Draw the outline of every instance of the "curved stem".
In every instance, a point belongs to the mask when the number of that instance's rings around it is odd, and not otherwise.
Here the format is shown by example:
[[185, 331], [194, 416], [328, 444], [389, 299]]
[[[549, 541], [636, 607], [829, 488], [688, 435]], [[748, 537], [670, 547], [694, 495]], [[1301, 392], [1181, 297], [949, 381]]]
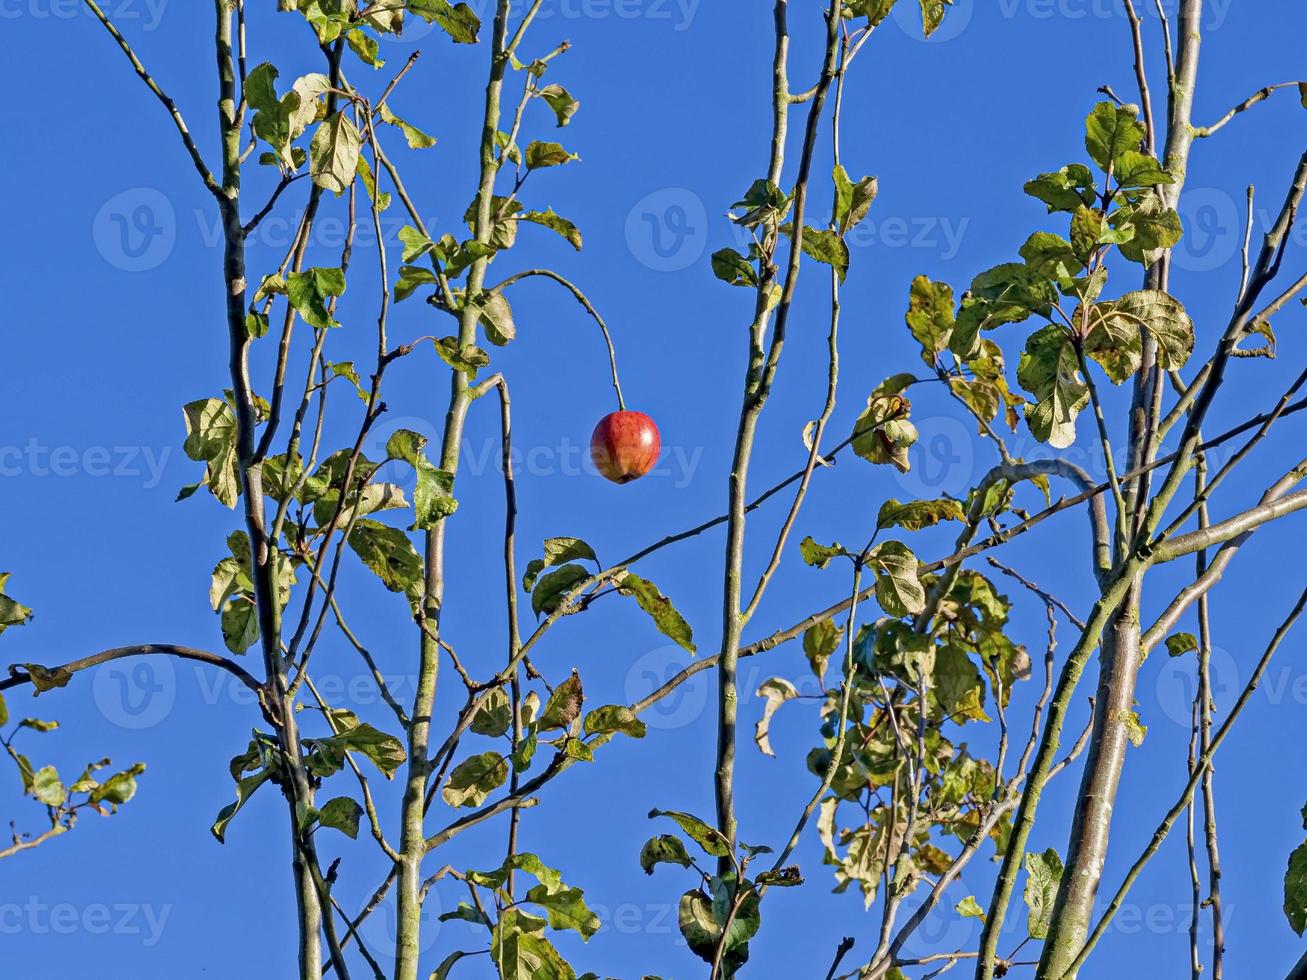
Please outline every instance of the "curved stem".
[[603, 334], [609, 357], [612, 381], [620, 411], [625, 411], [626, 407], [618, 375], [615, 348], [607, 325], [589, 300], [579, 288], [561, 275], [546, 269], [531, 269], [512, 275], [489, 290], [497, 292], [514, 283], [530, 277], [543, 277], [553, 280], [568, 290], [595, 321]]

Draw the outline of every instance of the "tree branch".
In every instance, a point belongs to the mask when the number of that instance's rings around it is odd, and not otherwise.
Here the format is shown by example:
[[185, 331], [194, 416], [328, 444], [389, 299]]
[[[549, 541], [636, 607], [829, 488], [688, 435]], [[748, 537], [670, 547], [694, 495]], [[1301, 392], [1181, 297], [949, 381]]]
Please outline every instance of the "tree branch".
[[87, 6], [114, 39], [148, 89], [155, 95], [169, 113], [204, 185], [216, 197], [222, 197], [223, 190], [204, 161], [175, 102], [164, 92], [145, 68], [129, 44], [94, 0], [84, 0]]

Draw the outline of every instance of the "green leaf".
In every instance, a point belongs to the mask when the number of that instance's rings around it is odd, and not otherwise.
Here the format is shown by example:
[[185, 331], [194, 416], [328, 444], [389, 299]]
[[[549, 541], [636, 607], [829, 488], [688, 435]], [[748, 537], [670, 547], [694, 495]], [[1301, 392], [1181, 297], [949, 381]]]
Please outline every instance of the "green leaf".
[[665, 834], [649, 839], [640, 850], [640, 865], [647, 875], [652, 875], [656, 865], [661, 863], [676, 864], [688, 868], [692, 866], [692, 861], [680, 839], [672, 835]]
[[243, 654], [260, 639], [260, 632], [256, 605], [252, 596], [242, 593], [229, 598], [222, 608], [220, 616], [220, 625], [225, 645], [232, 653]]
[[837, 542], [830, 545], [821, 545], [810, 536], [806, 536], [800, 543], [800, 553], [805, 563], [810, 566], [822, 569], [826, 568], [830, 561], [838, 557], [853, 557], [844, 547]]
[[877, 179], [873, 177], [864, 177], [856, 183], [852, 182], [843, 166], [836, 164], [833, 174], [836, 191], [836, 200], [833, 218], [833, 222], [839, 235], [844, 236], [865, 218], [877, 195], [878, 189]]
[[[1090, 332], [1083, 344], [1084, 353], [1100, 365], [1114, 384], [1121, 384], [1135, 374], [1141, 366], [1143, 357], [1142, 334], [1138, 324], [1130, 321], [1124, 317], [1110, 315], [1112, 304], [1106, 303], [1094, 307], [1090, 312]], [[1077, 322], [1078, 312], [1073, 317], [1073, 322]]]
[[1026, 405], [1025, 412], [1032, 433], [1038, 440], [1059, 448], [1067, 448], [1075, 442], [1075, 417], [1089, 402], [1088, 389], [1080, 375], [1078, 358], [1071, 340], [1059, 326], [1050, 324], [1029, 337], [1020, 359], [1017, 377], [1021, 386], [1035, 395], [1036, 401]]
[[[743, 885], [747, 890], [734, 916], [730, 917], [730, 909], [735, 903], [735, 888], [734, 875], [724, 878], [714, 876], [710, 883], [712, 898], [697, 889], [686, 892], [681, 899], [678, 917], [680, 928], [691, 950], [707, 962], [714, 962], [719, 946], [723, 951], [723, 976], [733, 976], [748, 958], [748, 941], [757, 931], [760, 925], [758, 894], [748, 882]], [[729, 917], [731, 926], [725, 927]]]
[[334, 771], [344, 764], [344, 751], [361, 752], [390, 780], [407, 759], [403, 744], [394, 736], [377, 729], [369, 723], [358, 724], [356, 717], [343, 720], [331, 718], [331, 724], [337, 733], [333, 736], [313, 740], [313, 747], [326, 765]]
[[1198, 639], [1191, 633], [1182, 632], [1174, 634], [1165, 641], [1169, 657], [1177, 657], [1199, 649]]
[[399, 271], [399, 276], [394, 288], [394, 298], [396, 303], [401, 302], [408, 298], [421, 286], [439, 284], [436, 276], [431, 270], [424, 267], [409, 265], [402, 265]]
[[292, 272], [286, 277], [287, 298], [307, 324], [316, 328], [323, 329], [340, 326], [328, 309], [329, 298], [342, 296], [346, 288], [345, 274], [341, 268], [314, 267], [300, 272]]
[[551, 928], [557, 930], [573, 929], [587, 940], [599, 930], [601, 923], [598, 917], [585, 905], [582, 889], [564, 887], [553, 890], [542, 883], [530, 888], [525, 896], [525, 901], [536, 904], [544, 908]]
[[466, 375], [474, 381], [480, 369], [486, 367], [490, 362], [489, 354], [475, 345], [460, 346], [456, 336], [448, 336], [434, 341], [433, 342], [437, 355], [448, 365]]
[[[1019, 252], [1034, 275], [1062, 281], [1078, 275], [1084, 267], [1071, 243], [1055, 234], [1044, 232], [1036, 232], [1029, 237]], [[1077, 207], [1076, 214], [1080, 213]], [[1075, 226], [1073, 218], [1073, 231]]]
[[575, 972], [551, 943], [541, 935], [546, 921], [516, 909], [504, 911], [492, 932], [491, 959], [498, 968], [501, 980], [575, 980]]
[[414, 607], [420, 601], [423, 591], [423, 561], [404, 531], [369, 519], [361, 519], [356, 521], [349, 539], [350, 546], [369, 569], [373, 571], [390, 592], [404, 593]]
[[539, 573], [546, 568], [577, 560], [589, 560], [597, 562], [597, 557], [591, 546], [581, 539], [572, 537], [557, 537], [544, 540], [543, 548], [544, 558], [534, 559], [529, 563], [523, 579], [523, 589], [528, 593], [532, 591]]
[[845, 11], [850, 17], [868, 17], [870, 26], [874, 27], [880, 24], [890, 12], [897, 0], [848, 0], [845, 5]]
[[570, 732], [580, 715], [584, 699], [583, 686], [579, 674], [574, 669], [568, 679], [554, 689], [545, 705], [537, 724], [537, 729], [542, 732], [557, 730]]
[[584, 717], [583, 730], [585, 735], [621, 733], [633, 738], [644, 738], [647, 732], [646, 726], [629, 707], [621, 705], [606, 705], [591, 711]]
[[845, 280], [850, 260], [849, 249], [842, 237], [834, 231], [805, 227], [802, 237], [801, 246], [803, 254], [834, 269], [841, 283]]
[[1027, 877], [1024, 892], [1024, 899], [1028, 909], [1028, 932], [1031, 937], [1042, 940], [1046, 938], [1060, 881], [1063, 873], [1063, 864], [1056, 850], [1051, 848], [1042, 853], [1027, 853], [1024, 858]]
[[932, 676], [934, 693], [948, 718], [959, 724], [972, 720], [986, 722], [990, 720], [983, 707], [985, 692], [984, 682], [979, 669], [965, 651], [950, 644], [946, 644], [935, 651], [935, 668]]
[[669, 811], [654, 809], [649, 812], [650, 819], [662, 816], [672, 818], [689, 837], [695, 841], [709, 856], [726, 857], [731, 853], [730, 843], [725, 836], [695, 816], [679, 811]]
[[27, 671], [36, 695], [58, 688], [66, 687], [72, 677], [72, 673], [64, 667], [49, 668], [33, 663], [24, 663], [19, 665]]
[[501, 737], [509, 731], [512, 723], [512, 710], [507, 694], [500, 688], [492, 688], [474, 713], [470, 725], [471, 730], [476, 734], [493, 737]]
[[619, 593], [625, 596], [634, 597], [639, 607], [650, 616], [658, 630], [693, 655], [696, 651], [691, 628], [665, 595], [651, 582], [628, 571], [621, 574], [620, 578], [614, 580]]
[[247, 777], [237, 779], [237, 796], [235, 801], [222, 808], [210, 829], [214, 837], [221, 843], [225, 843], [225, 833], [232, 819], [259, 787], [270, 778], [271, 773], [265, 769]]
[[562, 165], [575, 160], [579, 160], [579, 156], [568, 151], [556, 142], [533, 141], [527, 145], [525, 153], [525, 163], [528, 170], [538, 169]]
[[436, 145], [437, 139], [431, 136], [399, 117], [390, 109], [389, 105], [383, 103], [378, 112], [378, 117], [384, 123], [399, 129], [403, 134], [408, 146], [413, 149], [425, 149]]
[[491, 291], [482, 294], [478, 304], [481, 311], [480, 322], [489, 341], [496, 346], [504, 346], [516, 337], [516, 328], [511, 307], [506, 297], [499, 291]]
[[1080, 205], [1093, 205], [1097, 196], [1092, 172], [1082, 164], [1071, 164], [1057, 172], [1042, 174], [1024, 185], [1024, 192], [1046, 203], [1049, 212], [1059, 211], [1074, 212]]
[[898, 393], [884, 393], [879, 389], [869, 396], [867, 406], [855, 423], [852, 447], [856, 455], [875, 464], [890, 464], [904, 474], [911, 469], [907, 450], [918, 440], [918, 430], [908, 418], [910, 401]]
[[776, 757], [770, 744], [769, 731], [771, 720], [777, 709], [786, 702], [798, 697], [798, 691], [792, 683], [784, 678], [774, 677], [763, 682], [755, 693], [766, 700], [762, 716], [755, 726], [755, 740], [761, 752], [767, 756]]
[[504, 758], [497, 752], [490, 751], [467, 758], [453, 769], [442, 791], [442, 798], [452, 807], [471, 807], [480, 806], [492, 791], [503, 785], [507, 779], [509, 768]]
[[435, 247], [432, 240], [412, 226], [406, 225], [398, 233], [398, 237], [404, 246], [401, 257], [402, 263], [412, 263]]
[[32, 786], [31, 793], [36, 799], [50, 807], [59, 807], [67, 800], [67, 791], [61, 781], [57, 771], [54, 766], [47, 766], [35, 772], [32, 778]]
[[571, 221], [555, 213], [551, 207], [543, 211], [526, 211], [516, 215], [516, 220], [531, 222], [551, 230], [560, 235], [579, 252], [582, 248], [583, 241], [581, 232]]
[[1175, 179], [1171, 173], [1163, 168], [1156, 158], [1148, 154], [1131, 150], [1120, 153], [1112, 174], [1122, 189], [1139, 188], [1158, 185], [1174, 184]]
[[361, 135], [346, 111], [339, 111], [320, 124], [311, 142], [309, 153], [310, 174], [313, 182], [338, 196], [344, 192], [355, 177], [361, 145]]
[[745, 287], [755, 287], [759, 284], [757, 274], [749, 258], [729, 247], [715, 251], [711, 257], [711, 265], [714, 275], [719, 279], [731, 285]]
[[1110, 720], [1122, 724], [1126, 731], [1128, 741], [1135, 747], [1142, 746], [1147, 733], [1147, 726], [1143, 725], [1137, 712], [1133, 711], [1119, 711], [1111, 713]]
[[919, 613], [925, 609], [925, 592], [917, 573], [918, 561], [908, 546], [896, 541], [886, 541], [876, 546], [868, 556], [867, 563], [875, 572], [877, 601], [889, 616], [900, 617]]
[[1181, 222], [1177, 212], [1163, 204], [1155, 193], [1149, 192], [1138, 204], [1122, 207], [1109, 216], [1109, 224], [1122, 234], [1118, 247], [1122, 255], [1128, 260], [1148, 266], [1154, 263], [1181, 239], [1183, 231]]
[[839, 648], [844, 632], [829, 620], [822, 620], [804, 632], [802, 642], [804, 652], [814, 674], [823, 685], [829, 659]]
[[0, 635], [8, 628], [25, 624], [32, 615], [32, 610], [5, 594], [5, 590], [11, 573], [0, 573]]
[[[568, 564], [546, 575], [537, 583], [532, 591], [532, 608], [537, 616], [552, 615], [560, 606], [569, 593], [592, 576], [582, 565]], [[532, 574], [528, 568], [528, 575]]]
[[458, 3], [452, 6], [445, 0], [407, 0], [407, 9], [427, 21], [437, 23], [455, 43], [473, 44], [477, 42], [477, 36], [480, 29], [480, 20], [472, 9], [465, 3]]
[[384, 65], [384, 60], [379, 58], [379, 44], [377, 40], [363, 30], [355, 28], [346, 32], [346, 40], [349, 47], [364, 63], [378, 69]]
[[1291, 927], [1300, 937], [1307, 928], [1307, 841], [1291, 852], [1284, 880], [1284, 911]]
[[1194, 325], [1183, 305], [1175, 298], [1160, 290], [1139, 290], [1125, 295], [1115, 302], [1100, 304], [1098, 310], [1108, 321], [1122, 321], [1137, 330], [1141, 327], [1148, 331], [1157, 343], [1157, 357], [1159, 366], [1169, 371], [1183, 367], [1191, 355], [1194, 345]]
[[759, 178], [753, 182], [741, 200], [735, 202], [731, 209], [744, 208], [744, 213], [738, 216], [732, 215], [732, 220], [744, 228], [753, 228], [765, 223], [771, 224], [779, 222], [789, 207], [789, 197], [774, 184], [765, 179]]
[[363, 813], [363, 807], [350, 797], [338, 797], [330, 800], [319, 810], [318, 822], [322, 826], [338, 830], [352, 839], [357, 839], [360, 818]]
[[1137, 110], [1132, 106], [1119, 106], [1109, 101], [1104, 101], [1095, 106], [1086, 120], [1086, 147], [1092, 159], [1105, 171], [1117, 164], [1127, 152], [1137, 153], [1145, 137], [1144, 127], [1139, 123]]
[[909, 305], [905, 318], [908, 329], [921, 346], [921, 356], [928, 366], [934, 367], [939, 354], [948, 348], [949, 341], [954, 325], [954, 301], [952, 288], [945, 283], [931, 281], [927, 276], [919, 275], [913, 281], [910, 288]]
[[918, 0], [922, 13], [924, 36], [928, 38], [942, 23], [946, 13], [953, 0]]
[[220, 502], [230, 508], [234, 507], [240, 492], [237, 470], [236, 441], [237, 424], [235, 414], [224, 400], [211, 398], [188, 403], [183, 408], [187, 434], [183, 449], [189, 459], [207, 464], [203, 482]]
[[550, 84], [538, 90], [536, 95], [545, 100], [553, 110], [556, 116], [558, 127], [566, 127], [581, 104], [563, 86], [556, 84]]
[[902, 503], [891, 497], [880, 508], [877, 519], [877, 528], [882, 529], [897, 526], [910, 531], [915, 531], [934, 526], [943, 521], [965, 521], [966, 515], [960, 503], [956, 500], [949, 498], [913, 501]]
[[425, 437], [410, 430], [398, 430], [387, 441], [388, 459], [406, 462], [415, 470], [414, 502], [415, 520], [410, 530], [429, 530], [457, 510], [458, 502], [453, 496], [454, 475], [436, 467], [427, 457], [424, 451], [427, 441]]
[[970, 917], [979, 919], [983, 922], [985, 919], [985, 913], [983, 909], [976, 900], [974, 896], [967, 896], [955, 906], [955, 911], [963, 917]]

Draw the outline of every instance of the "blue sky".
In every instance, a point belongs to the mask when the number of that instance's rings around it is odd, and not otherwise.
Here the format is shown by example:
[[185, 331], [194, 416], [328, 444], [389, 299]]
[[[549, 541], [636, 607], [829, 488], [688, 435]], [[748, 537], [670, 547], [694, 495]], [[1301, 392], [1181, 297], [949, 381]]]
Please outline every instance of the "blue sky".
[[[175, 504], [176, 490], [199, 477], [183, 454], [181, 405], [226, 386], [216, 216], [170, 125], [100, 26], [73, 0], [0, 0], [8, 52], [0, 74], [31, 108], [11, 116], [3, 261], [8, 369], [0, 398], [0, 497], [7, 519], [0, 565], [37, 619], [4, 637], [5, 661], [54, 663], [120, 644], [168, 641], [220, 650], [219, 625], [207, 606], [208, 576], [238, 518], [205, 496]], [[517, 287], [518, 342], [494, 356], [512, 386], [520, 464], [520, 562], [548, 535], [580, 535], [611, 560], [722, 510], [750, 301], [712, 278], [707, 256], [733, 239], [724, 211], [766, 167], [771, 5], [671, 0], [546, 0], [526, 53], [574, 45], [551, 71], [583, 104], [562, 138], [582, 162], [532, 178], [527, 199], [573, 218], [587, 238], [579, 256], [543, 230], [527, 236], [491, 275], [546, 263], [581, 284], [612, 326], [628, 402], [658, 419], [667, 455], [648, 479], [618, 488], [591, 473], [583, 450], [594, 422], [612, 408], [605, 354], [592, 325], [561, 291], [541, 282]], [[112, 820], [86, 817], [73, 834], [0, 865], [0, 925], [7, 976], [282, 980], [294, 970], [293, 910], [281, 800], [261, 792], [217, 845], [207, 828], [233, 791], [225, 766], [261, 719], [237, 686], [190, 665], [110, 665], [37, 702], [11, 694], [10, 712], [60, 718], [60, 732], [26, 736], [31, 755], [73, 771], [92, 758], [148, 762], [137, 798]], [[878, 175], [881, 195], [854, 239], [844, 315], [840, 401], [831, 431], [842, 437], [881, 378], [920, 365], [901, 318], [911, 277], [923, 273], [961, 286], [1051, 224], [1021, 183], [1083, 156], [1083, 120], [1104, 82], [1133, 97], [1127, 23], [1112, 0], [960, 0], [936, 39], [924, 43], [895, 13], [866, 48], [847, 82], [842, 158], [851, 173]], [[675, 900], [690, 882], [667, 870], [646, 879], [636, 861], [651, 806], [710, 813], [714, 714], [708, 674], [650, 714], [646, 741], [619, 741], [554, 783], [524, 820], [523, 844], [564, 869], [605, 922], [587, 946], [563, 940], [575, 965], [609, 976], [700, 976], [675, 927]], [[1217, 763], [1230, 977], [1268, 976], [1287, 969], [1302, 947], [1280, 913], [1283, 864], [1300, 840], [1307, 787], [1280, 767], [1307, 722], [1307, 676], [1300, 634], [1286, 643]], [[1307, 113], [1283, 92], [1194, 148], [1173, 287], [1197, 321], [1200, 351], [1210, 350], [1234, 300], [1244, 187], [1256, 184], [1259, 228], [1270, 222], [1307, 135]], [[455, 226], [471, 194], [485, 47], [455, 47], [433, 30], [383, 44], [384, 79], [417, 47], [424, 57], [391, 99], [397, 111], [441, 140], [400, 163], [431, 227]], [[818, 476], [796, 536], [858, 538], [885, 497], [964, 492], [992, 463], [993, 451], [937, 392], [913, 397], [922, 437], [907, 476], [852, 460]], [[446, 629], [473, 663], [498, 663], [503, 645], [497, 414], [483, 403], [472, 411], [452, 535]], [[1139, 677], [1140, 713], [1150, 735], [1129, 757], [1105, 882], [1116, 884], [1182, 786], [1193, 666], [1154, 655]], [[1213, 599], [1217, 708], [1227, 708], [1300, 587], [1302, 520], [1289, 520], [1252, 540]], [[1299, 77], [1307, 8], [1211, 2], [1195, 118], [1205, 123], [1265, 84]], [[847, 933], [867, 955], [880, 919], [852, 895], [830, 895], [814, 833], [797, 853], [810, 885], [769, 895], [748, 976], [813, 976]], [[555, 676], [579, 666], [593, 704], [636, 699], [685, 661], [632, 607], [603, 604], [558, 626], [537, 658]], [[209, 5], [171, 0], [110, 0], [106, 8], [183, 111], [204, 153], [216, 157]], [[1131, 894], [1090, 973], [1175, 976], [1186, 970], [1189, 887], [1180, 827]], [[801, 426], [821, 408], [825, 368], [825, 275], [806, 274], [753, 478], [759, 490], [802, 465]], [[773, 844], [787, 835], [813, 784], [803, 758], [816, 739], [815, 708], [787, 705], [772, 728], [777, 760], [740, 746], [741, 838]], [[718, 642], [722, 537], [713, 533], [655, 555], [645, 569], [691, 621], [703, 651]], [[1084, 611], [1093, 597], [1080, 514], [1054, 519], [1007, 550], [1006, 560]], [[403, 603], [351, 566], [342, 576], [352, 620], [403, 693], [415, 643]], [[1212, 432], [1269, 407], [1301, 363], [1301, 308], [1281, 316], [1279, 361], [1236, 361]], [[371, 456], [397, 427], [438, 433], [446, 395], [444, 369], [415, 357], [395, 368]], [[793, 548], [749, 635], [788, 625], [844, 593], [843, 575], [804, 568]], [[273, 59], [285, 80], [320, 67], [300, 20], [261, 9], [251, 15], [251, 63]], [[1302, 423], [1294, 418], [1217, 496], [1217, 516], [1247, 505], [1300, 449]], [[379, 723], [390, 720], [358, 662], [333, 639], [318, 663], [325, 694]], [[363, 259], [344, 299], [336, 359], [368, 358], [376, 277]], [[792, 643], [742, 667], [746, 727], [762, 712], [756, 684], [771, 675], [806, 678], [802, 652]], [[345, 847], [338, 894], [356, 908], [382, 874], [370, 839]], [[431, 862], [469, 868], [497, 865], [504, 829], [495, 824], [460, 837]], [[820, 4], [792, 3], [794, 86], [815, 78]], [[1047, 796], [1031, 846], [1065, 848], [1065, 819], [1078, 776], [1062, 776]], [[973, 946], [977, 930], [940, 913], [908, 952]], [[255, 270], [279, 260], [292, 224], [269, 220], [250, 249]], [[455, 923], [427, 930], [429, 963], [481, 941]], [[780, 516], [774, 506], [751, 521], [750, 568], [761, 569]], [[1003, 584], [1019, 605], [1017, 639], [1042, 650], [1043, 610]], [[395, 339], [431, 332], [430, 308], [412, 300], [391, 317]], [[1146, 606], [1158, 611], [1191, 572], [1188, 564], [1150, 577]], [[313, 238], [316, 264], [334, 265], [342, 227], [337, 206]], [[987, 895], [993, 865], [979, 860], [949, 896]], [[10, 787], [2, 814], [30, 830], [40, 815]], [[922, 533], [911, 543], [924, 558], [947, 553], [950, 535]], [[1296, 277], [1307, 260], [1307, 231], [1298, 229], [1284, 265]], [[358, 408], [338, 402], [332, 446], [345, 443]], [[1085, 425], [1072, 457], [1103, 473]], [[383, 955], [391, 940], [383, 909], [365, 935]], [[444, 883], [433, 890], [432, 917], [462, 897]], [[293, 224], [304, 201], [300, 184], [278, 211]], [[1016, 453], [1044, 454], [1023, 430], [1012, 441]], [[438, 708], [453, 712], [459, 693], [446, 683]], [[456, 976], [485, 976], [486, 963], [471, 960]], [[531, 135], [556, 138], [543, 110]], [[392, 243], [402, 221], [393, 210], [383, 231]], [[1013, 361], [1021, 336], [1000, 335]], [[355, 85], [378, 84], [356, 63]]]

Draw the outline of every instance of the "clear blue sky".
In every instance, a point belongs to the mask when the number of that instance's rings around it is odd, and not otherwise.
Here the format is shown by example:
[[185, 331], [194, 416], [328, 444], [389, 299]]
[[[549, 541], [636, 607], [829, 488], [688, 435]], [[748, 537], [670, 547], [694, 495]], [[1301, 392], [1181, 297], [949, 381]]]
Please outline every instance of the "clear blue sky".
[[[3, 638], [4, 660], [54, 663], [115, 645], [155, 640], [222, 648], [207, 579], [238, 519], [206, 496], [173, 503], [198, 469], [182, 455], [182, 405], [226, 386], [216, 217], [166, 117], [97, 23], [73, 0], [0, 0], [7, 51], [0, 74], [23, 108], [9, 118], [2, 270], [7, 371], [0, 393], [0, 497], [6, 518], [0, 566], [38, 618]], [[573, 218], [587, 237], [580, 256], [543, 231], [529, 234], [495, 272], [548, 264], [581, 283], [613, 326], [628, 402], [658, 418], [668, 454], [654, 476], [619, 489], [581, 466], [591, 426], [610, 407], [605, 358], [591, 323], [551, 285], [525, 284], [517, 296], [520, 340], [494, 357], [511, 381], [521, 459], [521, 561], [548, 535], [581, 535], [610, 560], [722, 509], [750, 301], [711, 277], [707, 255], [732, 240], [724, 212], [766, 165], [771, 5], [680, 0], [547, 0], [526, 53], [574, 43], [551, 74], [583, 102], [564, 140], [583, 162], [533, 179], [527, 198]], [[261, 719], [239, 690], [209, 672], [158, 662], [107, 667], [36, 703], [15, 692], [10, 711], [61, 718], [60, 732], [26, 738], [33, 755], [71, 771], [99, 756], [149, 763], [137, 798], [111, 821], [88, 816], [73, 834], [0, 865], [0, 938], [6, 978], [287, 978], [294, 969], [293, 909], [281, 799], [265, 790], [238, 817], [221, 847], [207, 829], [233, 791], [225, 766]], [[1021, 183], [1083, 156], [1083, 119], [1104, 83], [1133, 98], [1126, 22], [1112, 0], [959, 0], [937, 40], [926, 44], [894, 16], [866, 48], [848, 82], [843, 154], [850, 172], [879, 176], [880, 197], [855, 240], [845, 308], [841, 397], [832, 431], [842, 437], [879, 379], [920, 365], [901, 321], [910, 279], [921, 272], [960, 286], [1049, 224]], [[651, 806], [711, 813], [712, 696], [706, 674], [651, 716], [647, 741], [619, 741], [554, 783], [524, 821], [523, 844], [566, 870], [606, 924], [588, 945], [562, 940], [576, 967], [610, 976], [701, 976], [702, 966], [679, 944], [674, 903], [689, 881], [668, 870], [646, 879], [636, 861]], [[1290, 764], [1307, 720], [1307, 671], [1300, 634], [1286, 645], [1217, 762], [1230, 977], [1280, 976], [1302, 947], [1280, 913], [1283, 864], [1299, 841], [1306, 787]], [[1208, 351], [1232, 304], [1244, 186], [1257, 184], [1259, 221], [1277, 206], [1307, 133], [1307, 113], [1283, 92], [1194, 149], [1175, 284]], [[392, 99], [397, 111], [441, 139], [437, 148], [403, 158], [407, 179], [432, 227], [453, 228], [469, 199], [486, 51], [418, 33], [383, 46], [393, 70], [418, 46], [424, 57]], [[853, 461], [818, 476], [797, 536], [858, 538], [885, 497], [962, 492], [992, 462], [992, 451], [936, 392], [914, 399], [922, 436], [908, 477]], [[475, 664], [499, 663], [503, 644], [495, 412], [474, 407], [453, 527], [446, 623], [454, 644]], [[1138, 698], [1149, 736], [1129, 757], [1106, 880], [1114, 886], [1182, 785], [1192, 667], [1156, 655], [1143, 667]], [[801, 651], [792, 643], [742, 668], [741, 837], [775, 844], [787, 833], [814, 784], [802, 761], [817, 737], [812, 703], [784, 708], [772, 733], [780, 758], [761, 758], [746, 736], [762, 705], [751, 693], [766, 676], [807, 677]], [[1218, 707], [1226, 708], [1301, 585], [1301, 518], [1257, 535], [1214, 598]], [[1213, 0], [1195, 117], [1208, 122], [1262, 85], [1299, 77], [1307, 8]], [[854, 934], [865, 957], [880, 919], [852, 895], [831, 895], [814, 834], [798, 852], [809, 886], [769, 894], [748, 977], [821, 974], [841, 935]], [[578, 665], [594, 704], [638, 698], [681, 661], [632, 606], [602, 605], [554, 630], [537, 660], [557, 676]], [[209, 159], [216, 155], [210, 5], [172, 0], [110, 0], [106, 7], [183, 111]], [[1179, 827], [1133, 892], [1088, 975], [1179, 976], [1185, 970], [1189, 883]], [[764, 427], [753, 483], [761, 489], [801, 464], [801, 425], [819, 410], [825, 367], [824, 275], [808, 274]], [[718, 642], [721, 536], [713, 533], [655, 556], [646, 571], [680, 605], [704, 651]], [[1008, 550], [1009, 561], [1083, 610], [1092, 596], [1082, 516], [1066, 514]], [[352, 566], [344, 575], [348, 612], [402, 692], [415, 648], [404, 605]], [[1279, 361], [1237, 361], [1212, 431], [1268, 407], [1302, 360], [1301, 308], [1282, 316]], [[395, 369], [374, 454], [395, 427], [437, 432], [446, 396], [445, 371], [415, 357]], [[843, 576], [806, 569], [791, 552], [750, 635], [785, 626], [843, 593]], [[251, 63], [273, 59], [285, 79], [319, 67], [301, 21], [261, 3], [251, 18]], [[1301, 456], [1302, 422], [1295, 418], [1214, 502], [1220, 516], [1253, 501], [1284, 458]], [[390, 720], [352, 655], [331, 639], [317, 668], [340, 701], [380, 724]], [[344, 301], [336, 359], [368, 357], [374, 287], [364, 259]], [[354, 908], [381, 877], [372, 841], [345, 842], [339, 894]], [[795, 87], [815, 77], [820, 3], [792, 2]], [[431, 860], [464, 868], [497, 865], [503, 824], [465, 835]], [[1064, 848], [1067, 807], [1077, 776], [1065, 776], [1046, 799], [1031, 846]], [[941, 913], [910, 952], [974, 946], [977, 930]], [[427, 970], [449, 951], [481, 943], [456, 922], [428, 932]], [[268, 222], [250, 254], [256, 272], [280, 258], [289, 226]], [[431, 332], [431, 310], [415, 300], [394, 312], [396, 339]], [[775, 506], [754, 517], [750, 567], [762, 564], [779, 517]], [[1018, 639], [1042, 650], [1043, 610], [1007, 589], [1021, 605]], [[1190, 573], [1187, 566], [1150, 577], [1148, 607], [1156, 611]], [[992, 864], [970, 866], [946, 903], [988, 892]], [[31, 830], [40, 815], [10, 784], [1, 814]], [[340, 224], [315, 233], [315, 262], [334, 266]], [[949, 536], [922, 534], [912, 544], [926, 558], [946, 553]], [[1307, 232], [1298, 230], [1285, 266], [1296, 275], [1307, 261]], [[391, 937], [380, 915], [366, 935], [384, 956]], [[396, 827], [392, 787], [377, 785], [388, 829]], [[280, 216], [298, 216], [304, 185], [285, 196]], [[431, 915], [461, 897], [440, 884]], [[1090, 443], [1069, 450], [1100, 474]], [[485, 977], [488, 964], [471, 960], [456, 976]], [[448, 717], [458, 693], [446, 683], [439, 707]], [[533, 135], [554, 138], [542, 112]], [[328, 435], [343, 444], [351, 417]], [[1002, 335], [1013, 361], [1020, 336]]]

